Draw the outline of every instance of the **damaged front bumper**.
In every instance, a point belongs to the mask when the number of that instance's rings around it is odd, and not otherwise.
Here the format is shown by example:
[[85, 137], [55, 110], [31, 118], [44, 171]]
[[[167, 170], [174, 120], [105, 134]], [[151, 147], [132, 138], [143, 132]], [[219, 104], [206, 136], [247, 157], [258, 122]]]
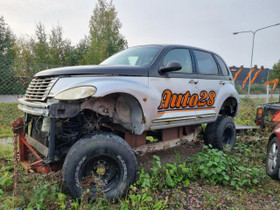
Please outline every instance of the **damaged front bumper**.
[[75, 116], [79, 113], [80, 109], [80, 103], [70, 103], [62, 102], [54, 99], [50, 99], [46, 102], [48, 103], [40, 102], [29, 102], [24, 99], [25, 98], [21, 98], [17, 101], [19, 102], [18, 108], [22, 111], [27, 114], [38, 116], [41, 116], [55, 118], [70, 118]]
[[37, 116], [48, 116], [49, 114], [49, 105], [52, 103], [36, 102], [29, 102], [24, 99], [24, 98], [20, 98], [18, 99], [19, 105], [18, 103], [18, 108], [25, 113]]
[[[20, 98], [19, 101], [18, 108], [25, 113], [25, 120], [21, 119], [23, 129], [22, 130], [22, 134], [19, 135], [19, 142], [23, 145], [22, 150], [24, 154], [28, 153], [26, 149], [34, 154], [36, 158], [44, 164], [50, 164], [56, 162], [57, 158], [55, 156], [55, 148], [56, 144], [55, 139], [56, 130], [57, 124], [56, 126], [57, 119], [61, 119], [70, 118], [75, 116], [79, 113], [80, 109], [80, 102], [75, 102], [69, 103], [60, 101], [50, 98], [45, 102], [32, 101], [32, 102], [25, 100], [25, 98]], [[34, 126], [38, 132], [45, 132], [47, 136], [45, 142], [42, 142], [42, 139], [34, 137], [31, 130], [34, 125], [30, 121], [35, 119], [36, 124], [41, 118], [42, 124], [38, 127]], [[39, 159], [37, 153], [34, 153], [33, 150], [39, 152], [42, 158], [43, 159]], [[20, 162], [25, 162], [27, 158], [25, 154], [21, 159], [25, 159]]]

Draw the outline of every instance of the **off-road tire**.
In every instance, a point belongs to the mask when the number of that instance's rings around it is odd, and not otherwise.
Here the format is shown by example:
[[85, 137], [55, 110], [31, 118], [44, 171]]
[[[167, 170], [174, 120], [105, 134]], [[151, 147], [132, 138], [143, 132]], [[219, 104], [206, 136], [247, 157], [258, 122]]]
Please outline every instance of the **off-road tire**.
[[236, 141], [236, 130], [235, 125], [232, 119], [232, 118], [225, 116], [219, 116], [216, 121], [212, 123], [208, 123], [204, 134], [204, 142], [206, 145], [210, 145], [210, 144], [215, 148], [222, 150], [226, 148], [231, 149], [233, 148]]
[[[73, 145], [67, 155], [62, 169], [63, 183], [67, 191], [74, 197], [81, 197], [85, 189], [89, 189], [92, 195], [95, 196], [97, 191], [101, 191], [110, 199], [114, 199], [123, 196], [126, 192], [128, 186], [133, 183], [137, 170], [137, 161], [134, 152], [124, 139], [116, 135], [109, 133], [95, 133], [82, 138]], [[87, 187], [81, 186], [85, 177], [92, 179]], [[100, 171], [104, 173], [100, 175]]]
[[267, 150], [266, 167], [266, 173], [273, 179], [279, 179], [279, 173], [278, 175], [280, 163], [279, 146], [279, 142], [277, 137], [273, 137], [268, 144]]

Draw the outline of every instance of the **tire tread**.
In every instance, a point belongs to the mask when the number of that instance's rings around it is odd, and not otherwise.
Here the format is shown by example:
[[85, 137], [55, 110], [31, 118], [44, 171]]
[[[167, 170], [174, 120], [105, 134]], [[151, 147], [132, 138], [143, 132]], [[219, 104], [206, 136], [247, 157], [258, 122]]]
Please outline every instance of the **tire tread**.
[[[81, 157], [80, 153], [82, 150], [85, 154], [90, 149], [89, 145], [93, 143], [98, 145], [102, 144], [106, 144], [107, 146], [111, 146], [116, 147], [120, 150], [122, 150], [124, 154], [133, 166], [127, 168], [128, 172], [133, 177], [128, 177], [128, 184], [132, 184], [134, 180], [137, 169], [138, 168], [137, 161], [135, 154], [132, 149], [125, 140], [115, 134], [103, 132], [98, 132], [96, 133], [90, 134], [82, 138], [73, 145], [70, 149], [65, 159], [62, 170], [62, 179], [67, 192], [68, 190], [72, 196], [77, 197], [81, 196], [79, 193], [74, 191], [72, 186], [69, 186], [70, 181], [71, 177], [69, 177], [69, 174], [73, 173], [72, 170], [71, 164]], [[124, 192], [112, 193], [107, 197], [114, 200], [114, 196], [111, 194], [115, 194], [117, 198], [118, 197], [123, 196], [125, 192], [124, 188], [123, 191]]]

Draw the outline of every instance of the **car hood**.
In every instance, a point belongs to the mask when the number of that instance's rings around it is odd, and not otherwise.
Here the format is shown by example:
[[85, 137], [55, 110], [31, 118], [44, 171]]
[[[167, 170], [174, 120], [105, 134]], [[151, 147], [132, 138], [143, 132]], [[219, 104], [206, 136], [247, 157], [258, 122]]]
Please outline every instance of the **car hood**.
[[82, 66], [64, 67], [41, 71], [36, 74], [35, 77], [58, 76], [69, 75], [95, 75], [122, 76], [148, 76], [148, 68], [146, 67], [132, 66], [118, 66], [94, 65], [90, 65], [88, 66]]

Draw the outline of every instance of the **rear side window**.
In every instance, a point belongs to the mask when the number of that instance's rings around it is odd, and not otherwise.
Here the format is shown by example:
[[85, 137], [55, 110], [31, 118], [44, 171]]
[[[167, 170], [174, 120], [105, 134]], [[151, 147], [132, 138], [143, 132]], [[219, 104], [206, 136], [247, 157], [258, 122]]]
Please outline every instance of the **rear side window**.
[[217, 75], [218, 73], [218, 69], [215, 61], [213, 57], [210, 53], [205, 52], [196, 50], [194, 50], [195, 55], [196, 57], [198, 68], [198, 72], [201, 74], [208, 74]]
[[229, 75], [229, 73], [227, 67], [223, 61], [220, 57], [215, 55], [215, 57], [217, 60], [222, 71], [222, 74], [225, 75]]

